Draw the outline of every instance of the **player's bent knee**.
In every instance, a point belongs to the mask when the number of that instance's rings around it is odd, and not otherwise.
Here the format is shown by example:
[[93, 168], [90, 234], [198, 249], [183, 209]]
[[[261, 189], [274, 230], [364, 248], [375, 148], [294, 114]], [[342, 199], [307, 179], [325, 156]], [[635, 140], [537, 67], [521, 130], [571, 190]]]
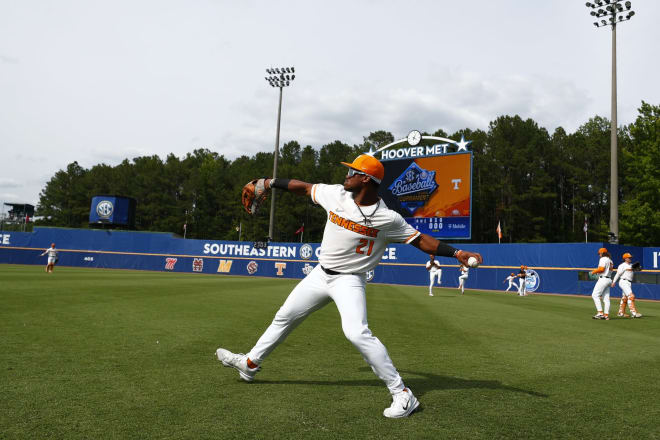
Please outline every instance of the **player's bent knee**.
[[345, 336], [349, 341], [355, 345], [359, 345], [359, 343], [372, 336], [371, 332], [367, 326], [359, 326], [353, 327], [348, 328], [343, 326], [343, 331]]

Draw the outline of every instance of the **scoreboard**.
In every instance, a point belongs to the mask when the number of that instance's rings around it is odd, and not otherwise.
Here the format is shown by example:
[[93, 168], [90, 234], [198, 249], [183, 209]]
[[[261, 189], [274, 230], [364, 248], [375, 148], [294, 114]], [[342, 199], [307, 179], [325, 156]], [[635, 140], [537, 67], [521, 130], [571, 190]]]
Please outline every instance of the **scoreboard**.
[[407, 222], [421, 232], [441, 239], [471, 239], [471, 218], [472, 152], [466, 150], [458, 152], [447, 152], [446, 148], [433, 148], [415, 147], [396, 150], [387, 150], [374, 154], [385, 167], [385, 177], [380, 185], [379, 195], [389, 207], [403, 216]]

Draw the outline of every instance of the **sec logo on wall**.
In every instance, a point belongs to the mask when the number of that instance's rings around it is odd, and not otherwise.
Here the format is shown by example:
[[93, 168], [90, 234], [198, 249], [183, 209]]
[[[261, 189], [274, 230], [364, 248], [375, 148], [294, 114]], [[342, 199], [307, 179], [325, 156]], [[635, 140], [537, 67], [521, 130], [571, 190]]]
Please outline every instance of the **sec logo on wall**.
[[302, 259], [307, 260], [311, 258], [313, 254], [313, 249], [311, 245], [307, 244], [303, 244], [300, 249], [300, 256]]

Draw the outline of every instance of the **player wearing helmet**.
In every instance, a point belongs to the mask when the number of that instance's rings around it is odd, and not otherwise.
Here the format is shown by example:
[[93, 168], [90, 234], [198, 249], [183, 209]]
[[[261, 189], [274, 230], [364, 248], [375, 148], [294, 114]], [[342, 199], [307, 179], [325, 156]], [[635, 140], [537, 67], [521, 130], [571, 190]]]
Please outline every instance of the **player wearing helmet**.
[[593, 316], [593, 319], [600, 319], [609, 320], [610, 298], [610, 285], [611, 281], [610, 277], [612, 272], [613, 264], [611, 257], [606, 248], [601, 248], [597, 251], [600, 257], [598, 267], [591, 272], [592, 275], [597, 275], [598, 277], [592, 293], [592, 297], [594, 301], [597, 310], [597, 314]]
[[619, 286], [622, 290], [622, 297], [620, 301], [619, 310], [617, 316], [622, 317], [626, 317], [625, 310], [627, 304], [630, 310], [630, 316], [634, 318], [639, 318], [643, 316], [637, 312], [635, 301], [635, 296], [632, 290], [633, 273], [632, 256], [630, 253], [624, 253], [622, 257], [624, 261], [618, 266], [615, 276], [610, 287], [614, 287], [618, 279], [619, 281]]
[[482, 263], [482, 255], [456, 249], [414, 229], [397, 212], [390, 210], [378, 196], [379, 185], [384, 176], [384, 167], [375, 157], [363, 153], [351, 163], [341, 163], [349, 169], [342, 185], [313, 184], [297, 180], [279, 179], [265, 179], [266, 188], [277, 188], [308, 197], [327, 211], [327, 219], [321, 245], [318, 265], [295, 287], [276, 314], [271, 324], [247, 354], [235, 354], [223, 348], [216, 350], [217, 358], [226, 366], [236, 368], [243, 380], [251, 382], [270, 353], [309, 315], [330, 302], [334, 302], [339, 312], [344, 335], [357, 349], [377, 376], [385, 383], [392, 396], [392, 405], [384, 410], [384, 416], [392, 418], [407, 417], [418, 407], [419, 403], [398, 373], [384, 345], [371, 332], [368, 326], [365, 294], [366, 272], [378, 265], [388, 243], [396, 242], [411, 244], [426, 253], [455, 258], [464, 265], [471, 256]]

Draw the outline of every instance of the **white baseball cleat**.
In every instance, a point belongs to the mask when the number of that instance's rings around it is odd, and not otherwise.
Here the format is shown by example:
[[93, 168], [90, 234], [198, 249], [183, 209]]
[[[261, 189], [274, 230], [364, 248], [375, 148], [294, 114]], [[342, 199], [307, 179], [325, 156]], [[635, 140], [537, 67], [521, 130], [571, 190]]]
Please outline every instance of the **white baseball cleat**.
[[433, 293], [432, 294], [430, 291], [429, 296], [434, 296]]
[[235, 368], [239, 373], [241, 379], [247, 382], [252, 382], [257, 372], [261, 369], [260, 367], [254, 368], [249, 368], [247, 364], [247, 355], [240, 353], [236, 354], [222, 348], [217, 348], [216, 353], [218, 360], [222, 362], [223, 366]]
[[393, 401], [390, 407], [385, 409], [383, 413], [384, 416], [390, 418], [401, 418], [409, 416], [419, 405], [419, 402], [408, 387], [404, 389], [404, 390], [393, 395]]
[[631, 317], [634, 318], [641, 318], [642, 316], [642, 314], [638, 313], [634, 314], [636, 313], [631, 313]]

